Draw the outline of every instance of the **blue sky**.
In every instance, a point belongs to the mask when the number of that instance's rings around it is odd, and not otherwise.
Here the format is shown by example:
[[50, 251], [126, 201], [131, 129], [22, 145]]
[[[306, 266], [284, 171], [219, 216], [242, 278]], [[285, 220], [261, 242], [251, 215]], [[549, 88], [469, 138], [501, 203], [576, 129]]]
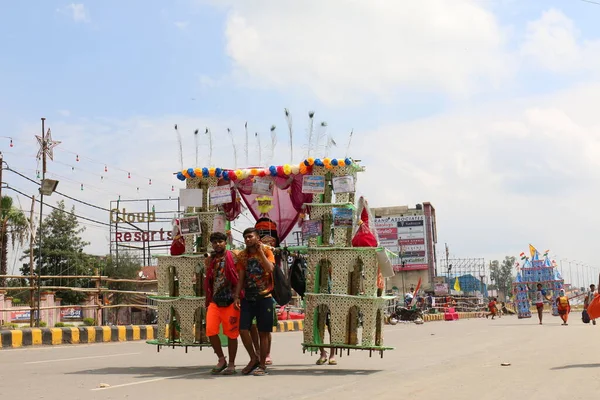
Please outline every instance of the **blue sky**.
[[[455, 255], [494, 258], [519, 253], [530, 241], [551, 249], [559, 256], [592, 263], [595, 257], [585, 233], [594, 228], [578, 203], [595, 198], [597, 135], [596, 113], [591, 104], [597, 104], [599, 29], [600, 6], [578, 0], [473, 0], [359, 3], [340, 0], [295, 2], [213, 0], [68, 2], [40, 1], [7, 3], [0, 14], [0, 115], [5, 133], [0, 135], [0, 148], [9, 164], [34, 176], [36, 170], [34, 134], [39, 133], [39, 117], [45, 116], [56, 140], [63, 140], [48, 171], [60, 177], [62, 190], [106, 207], [119, 194], [132, 198], [172, 196], [171, 185], [180, 186], [170, 173], [179, 169], [174, 123], [178, 123], [184, 135], [186, 167], [194, 165], [193, 130], [210, 126], [218, 139], [214, 159], [225, 166], [234, 163], [225, 129], [231, 126], [239, 142], [245, 120], [266, 139], [270, 124], [278, 125], [277, 162], [288, 162], [283, 108], [288, 107], [294, 115], [298, 160], [302, 155], [307, 110], [316, 110], [318, 120], [326, 120], [343, 153], [350, 129], [356, 130], [351, 155], [364, 161], [368, 169], [358, 185], [373, 207], [430, 201], [438, 208], [440, 241], [450, 243]], [[102, 227], [88, 227], [92, 252], [103, 253], [107, 233]], [[529, 218], [540, 223], [551, 216], [564, 234], [549, 233], [523, 223]], [[97, 210], [77, 207], [82, 214], [104, 220], [108, 217]], [[571, 219], [555, 210], [577, 210]], [[201, 159], [206, 162], [206, 142], [201, 143]], [[103, 177], [103, 162], [111, 167]], [[32, 188], [17, 181], [23, 191]], [[9, 136], [16, 145], [9, 149]]]

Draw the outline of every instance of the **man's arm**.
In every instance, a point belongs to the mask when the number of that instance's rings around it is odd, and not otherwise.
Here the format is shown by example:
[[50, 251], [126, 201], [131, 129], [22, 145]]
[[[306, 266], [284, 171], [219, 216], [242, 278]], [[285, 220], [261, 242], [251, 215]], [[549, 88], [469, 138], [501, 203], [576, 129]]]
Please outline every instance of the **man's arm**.
[[259, 245], [258, 250], [259, 261], [265, 272], [270, 273], [274, 272], [274, 263], [268, 258], [273, 258], [273, 254], [269, 249], [270, 255], [272, 257], [267, 257], [266, 253], [263, 247]]
[[246, 276], [246, 272], [244, 268], [243, 268], [238, 271], [239, 274], [239, 278], [237, 284], [235, 288], [234, 297], [234, 302], [235, 306], [239, 308], [240, 306], [240, 295], [241, 291], [244, 286]]

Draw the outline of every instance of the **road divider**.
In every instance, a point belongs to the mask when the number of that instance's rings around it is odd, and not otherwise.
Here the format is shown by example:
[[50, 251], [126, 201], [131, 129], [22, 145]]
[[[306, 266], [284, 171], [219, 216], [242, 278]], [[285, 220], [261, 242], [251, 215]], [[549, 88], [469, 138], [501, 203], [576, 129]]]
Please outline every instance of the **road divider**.
[[141, 340], [150, 340], [155, 338], [156, 326], [148, 325], [129, 325], [124, 326], [76, 327], [50, 328], [31, 328], [0, 331], [0, 348], [17, 348], [26, 346], [47, 345], [76, 344], [82, 344], [112, 342], [119, 342]]
[[[0, 331], [0, 349], [7, 348], [18, 348], [28, 346], [74, 344], [80, 344], [150, 340], [155, 339], [158, 328], [154, 325], [128, 325], [126, 326], [74, 327], [50, 328], [29, 328]], [[299, 331], [303, 330], [304, 320], [287, 320], [285, 321], [278, 321], [278, 325], [274, 328], [274, 332], [282, 332]]]

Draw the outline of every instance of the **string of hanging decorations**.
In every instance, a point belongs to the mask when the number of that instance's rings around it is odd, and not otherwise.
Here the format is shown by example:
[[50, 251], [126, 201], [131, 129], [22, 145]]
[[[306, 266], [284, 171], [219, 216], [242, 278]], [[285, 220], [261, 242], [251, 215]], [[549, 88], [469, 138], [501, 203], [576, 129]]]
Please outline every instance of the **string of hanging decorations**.
[[310, 157], [298, 165], [293, 165], [287, 164], [276, 166], [273, 165], [266, 168], [226, 169], [213, 167], [209, 168], [189, 168], [176, 173], [177, 178], [182, 181], [190, 178], [199, 177], [207, 178], [210, 177], [215, 177], [233, 181], [238, 180], [245, 179], [249, 177], [265, 177], [269, 176], [276, 177], [287, 177], [295, 175], [305, 175], [311, 173], [313, 166], [325, 167], [327, 169], [332, 169], [339, 167], [351, 166], [353, 162], [351, 158], [347, 157], [344, 159], [329, 158], [317, 159]]

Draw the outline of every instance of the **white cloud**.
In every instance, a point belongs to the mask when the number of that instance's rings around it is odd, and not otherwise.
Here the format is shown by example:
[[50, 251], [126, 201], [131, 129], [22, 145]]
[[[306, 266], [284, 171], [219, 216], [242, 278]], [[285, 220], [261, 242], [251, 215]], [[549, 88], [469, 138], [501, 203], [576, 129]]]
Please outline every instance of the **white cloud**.
[[188, 21], [178, 21], [173, 24], [179, 29], [181, 30], [185, 30], [188, 27], [189, 23]]
[[600, 66], [600, 40], [584, 40], [573, 21], [562, 12], [555, 9], [550, 9], [542, 14], [540, 18], [529, 23], [527, 27], [526, 39], [521, 46], [521, 54], [536, 66], [555, 72], [565, 73], [584, 71], [597, 71]]
[[439, 91], [460, 96], [497, 85], [512, 74], [512, 62], [505, 49], [505, 34], [492, 13], [475, 0], [435, 0], [406, 3], [381, 0], [362, 2], [340, 0], [320, 1], [272, 1], [234, 2], [218, 1], [230, 8], [226, 24], [227, 50], [239, 74], [249, 82], [283, 88], [291, 87], [308, 88], [324, 101], [331, 103], [342, 103], [359, 100], [365, 95], [387, 96], [402, 88]]
[[68, 15], [76, 22], [87, 23], [91, 21], [88, 12], [85, 7], [83, 3], [72, 3], [62, 8], [57, 10], [57, 12], [62, 13]]
[[594, 233], [600, 218], [584, 204], [591, 199], [599, 197], [600, 124], [597, 120], [595, 106], [600, 100], [600, 83], [591, 83], [546, 97], [508, 101], [410, 122], [378, 127], [371, 131], [357, 134], [352, 153], [364, 161], [368, 170], [359, 177], [359, 190], [370, 199], [371, 206], [411, 205], [430, 200], [437, 208], [440, 243], [449, 242], [458, 256], [469, 257], [495, 255], [502, 252], [517, 254], [531, 242], [540, 247], [549, 248], [565, 256], [591, 261], [596, 257]]
[[66, 109], [61, 109], [63, 110], [58, 110], [58, 112], [61, 116], [65, 117], [69, 117], [71, 115], [70, 111]]

